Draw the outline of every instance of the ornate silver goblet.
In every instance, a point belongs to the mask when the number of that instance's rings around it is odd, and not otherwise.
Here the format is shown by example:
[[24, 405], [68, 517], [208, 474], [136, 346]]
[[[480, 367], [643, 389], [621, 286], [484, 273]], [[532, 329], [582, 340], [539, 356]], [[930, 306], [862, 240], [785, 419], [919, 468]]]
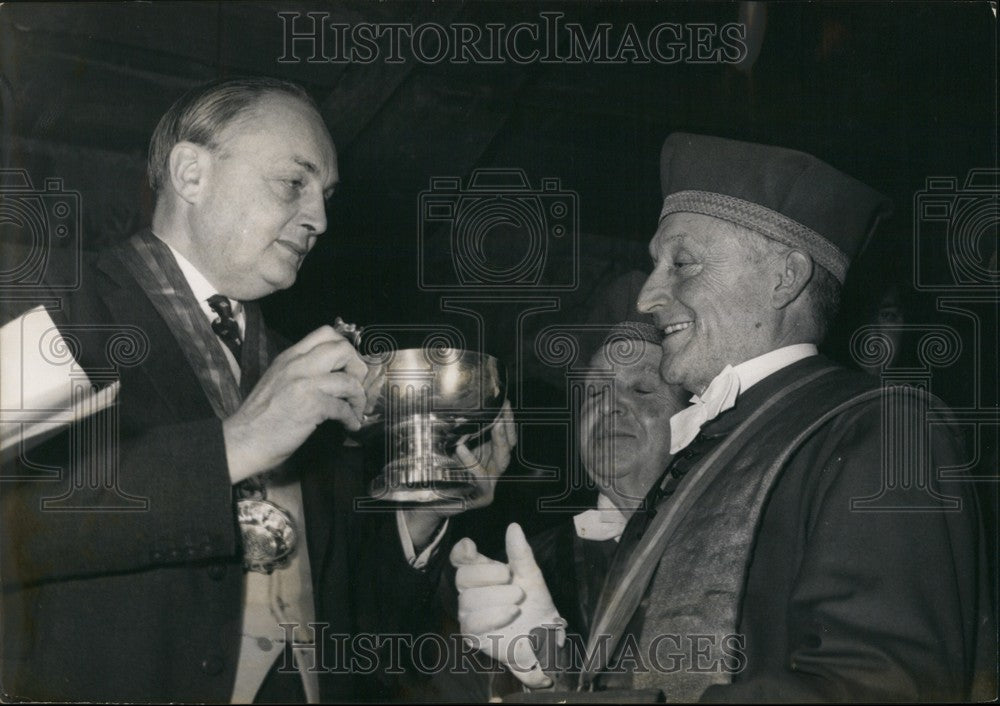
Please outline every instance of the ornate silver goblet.
[[370, 492], [373, 498], [387, 502], [424, 503], [458, 499], [468, 496], [474, 490], [474, 479], [469, 469], [453, 457], [456, 444], [480, 441], [497, 419], [506, 396], [506, 373], [495, 357], [473, 351], [450, 348], [408, 348], [367, 357], [369, 374], [365, 382], [368, 404], [359, 438], [367, 445], [383, 442], [386, 461], [381, 474], [371, 483]]

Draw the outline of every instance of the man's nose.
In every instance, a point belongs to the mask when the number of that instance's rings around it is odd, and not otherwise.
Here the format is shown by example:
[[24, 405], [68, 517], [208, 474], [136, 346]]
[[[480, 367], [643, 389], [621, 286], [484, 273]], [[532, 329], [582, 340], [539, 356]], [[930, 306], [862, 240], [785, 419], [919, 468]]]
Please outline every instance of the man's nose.
[[300, 220], [301, 225], [313, 234], [318, 235], [324, 233], [327, 227], [326, 208], [326, 203], [321, 193], [309, 195], [303, 199]]
[[663, 275], [655, 270], [647, 278], [640, 291], [636, 302], [637, 310], [641, 313], [653, 313], [657, 307], [664, 305], [667, 298], [667, 290]]
[[598, 406], [599, 413], [603, 416], [621, 415], [623, 413], [622, 396], [613, 386], [609, 385], [602, 390]]

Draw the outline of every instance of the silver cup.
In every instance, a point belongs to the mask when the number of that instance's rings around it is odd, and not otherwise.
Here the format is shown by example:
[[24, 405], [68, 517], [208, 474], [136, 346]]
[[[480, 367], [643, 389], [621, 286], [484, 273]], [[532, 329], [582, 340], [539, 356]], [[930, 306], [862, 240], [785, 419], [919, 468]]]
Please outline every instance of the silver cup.
[[453, 457], [457, 443], [471, 443], [482, 438], [497, 420], [506, 395], [506, 373], [495, 357], [473, 351], [448, 348], [410, 348], [367, 357], [369, 373], [365, 381], [368, 404], [359, 438], [365, 445], [383, 442], [386, 461], [381, 474], [370, 485], [370, 494], [377, 500], [389, 502], [425, 503], [466, 498], [475, 488], [471, 471]]

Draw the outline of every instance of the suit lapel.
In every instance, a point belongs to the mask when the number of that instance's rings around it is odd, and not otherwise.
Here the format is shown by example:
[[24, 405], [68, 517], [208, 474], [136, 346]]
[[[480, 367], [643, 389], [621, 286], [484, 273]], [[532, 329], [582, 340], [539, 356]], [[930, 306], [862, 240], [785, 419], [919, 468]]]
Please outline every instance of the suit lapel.
[[[110, 313], [112, 321], [130, 323], [140, 328], [150, 341], [148, 357], [136, 372], [146, 376], [157, 393], [160, 400], [179, 418], [183, 416], [179, 400], [196, 404], [199, 409], [203, 408], [204, 416], [215, 416], [195, 374], [188, 365], [182, 351], [173, 334], [155, 309], [147, 295], [127, 270], [122, 262], [111, 252], [105, 251], [99, 257], [95, 266], [111, 279], [115, 285], [102, 290], [99, 295]], [[178, 390], [183, 390], [185, 394], [178, 394]]]
[[[141, 374], [147, 378], [161, 400], [177, 418], [191, 418], [192, 409], [181, 405], [195, 405], [197, 416], [210, 417], [215, 414], [198, 377], [189, 365], [180, 344], [145, 292], [113, 250], [100, 253], [95, 266], [110, 280], [98, 292], [110, 315], [110, 320], [136, 325], [145, 333], [150, 342], [148, 358], [131, 374]], [[333, 533], [344, 530], [334, 526], [339, 514], [334, 509], [334, 500], [339, 497], [352, 498], [340, 485], [360, 475], [360, 450], [344, 449], [331, 453], [331, 443], [308, 443], [293, 457], [300, 472], [304, 514], [307, 525], [307, 543], [315, 597], [320, 597], [319, 587], [331, 548], [329, 539]], [[247, 315], [254, 320], [252, 336], [263, 336], [267, 343], [267, 358], [272, 359], [286, 343], [266, 330], [252, 301]], [[268, 365], [266, 360], [249, 360], [248, 347], [244, 345], [244, 358], [254, 379]], [[325, 425], [320, 428], [320, 434], [331, 431]], [[349, 468], [331, 468], [343, 465]]]
[[[692, 467], [670, 500], [661, 505], [638, 541], [632, 546], [621, 546], [609, 572], [594, 618], [588, 649], [589, 659], [599, 654], [604, 659], [610, 659], [648, 587], [665, 547], [688, 512], [745, 441], [754, 436], [755, 425], [774, 409], [788, 396], [833, 369], [821, 367], [804, 376], [778, 375], [775, 381], [788, 383], [779, 386], [760, 405], [746, 405], [738, 417], [740, 422], [718, 445]], [[580, 674], [580, 684], [588, 684], [595, 672], [606, 666], [602, 664], [593, 670], [586, 670]]]

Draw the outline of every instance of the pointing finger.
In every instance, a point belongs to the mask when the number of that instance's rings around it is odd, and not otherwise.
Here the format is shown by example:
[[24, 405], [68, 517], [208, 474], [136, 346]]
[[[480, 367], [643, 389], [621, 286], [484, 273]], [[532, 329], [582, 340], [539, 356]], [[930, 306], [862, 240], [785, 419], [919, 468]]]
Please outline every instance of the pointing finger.
[[542, 575], [534, 558], [533, 553], [521, 528], [517, 523], [511, 523], [508, 527], [506, 535], [506, 549], [511, 572], [515, 578], [523, 578], [536, 579]]

